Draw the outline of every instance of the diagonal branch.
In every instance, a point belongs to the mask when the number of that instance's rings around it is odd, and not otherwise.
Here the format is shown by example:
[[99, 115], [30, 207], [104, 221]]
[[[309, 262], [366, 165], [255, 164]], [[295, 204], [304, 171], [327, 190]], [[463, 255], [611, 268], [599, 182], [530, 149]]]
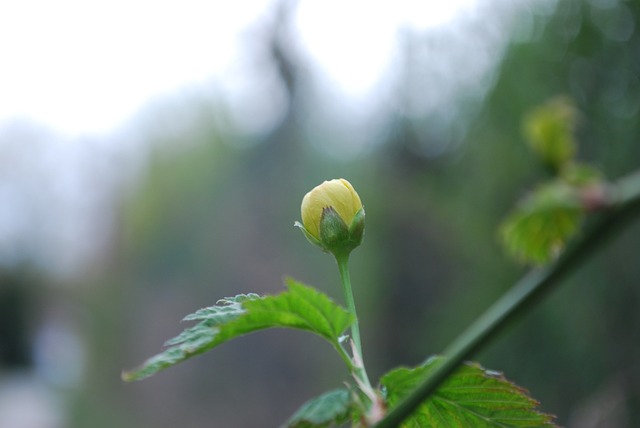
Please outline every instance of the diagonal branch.
[[445, 361], [395, 407], [374, 427], [379, 428], [388, 428], [395, 427], [414, 412], [419, 405], [430, 396], [451, 373], [465, 360], [485, 346], [513, 320], [528, 310], [542, 297], [556, 286], [569, 274], [584, 262], [618, 232], [640, 214], [640, 172], [636, 172], [612, 185], [609, 190], [609, 204], [584, 234], [553, 263], [546, 267], [532, 270], [521, 279], [482, 315], [444, 351]]

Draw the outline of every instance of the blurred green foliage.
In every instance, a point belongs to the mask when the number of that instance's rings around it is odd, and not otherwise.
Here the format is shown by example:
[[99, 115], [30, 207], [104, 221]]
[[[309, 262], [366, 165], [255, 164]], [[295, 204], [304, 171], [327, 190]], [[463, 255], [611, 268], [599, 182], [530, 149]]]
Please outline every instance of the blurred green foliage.
[[[293, 227], [303, 193], [326, 178], [345, 177], [357, 187], [367, 211], [367, 229], [363, 245], [354, 255], [352, 279], [359, 310], [365, 357], [373, 379], [398, 364], [417, 364], [426, 356], [438, 352], [522, 273], [522, 268], [506, 260], [495, 236], [501, 219], [530, 186], [549, 177], [523, 143], [522, 120], [531, 108], [560, 93], [571, 97], [582, 114], [576, 137], [581, 143], [578, 159], [594, 164], [612, 179], [637, 168], [640, 155], [640, 2], [559, 0], [552, 15], [532, 13], [522, 18], [532, 25], [532, 39], [511, 45], [478, 114], [470, 119], [467, 136], [458, 150], [427, 158], [412, 149], [422, 140], [442, 137], [415, 133], [411, 118], [397, 116], [384, 144], [372, 152], [348, 161], [322, 156], [304, 140], [304, 115], [296, 101], [304, 94], [304, 79], [294, 78], [301, 70], [277, 54], [291, 99], [291, 109], [278, 129], [248, 147], [234, 145], [233, 136], [213, 130], [206, 116], [186, 149], [157, 153], [145, 182], [124, 206], [120, 239], [114, 253], [110, 276], [100, 280], [104, 290], [83, 296], [94, 315], [87, 328], [95, 338], [86, 390], [78, 400], [75, 427], [148, 426], [207, 426], [212, 419], [221, 426], [262, 426], [279, 424], [307, 398], [329, 389], [342, 380], [341, 363], [317, 338], [278, 332], [251, 336], [138, 385], [120, 385], [119, 370], [144, 358], [177, 329], [175, 323], [183, 313], [214, 303], [219, 297], [243, 292], [274, 293], [281, 290], [284, 274], [315, 285], [334, 297], [340, 294], [333, 260], [310, 248]], [[637, 328], [640, 323], [640, 265], [635, 262], [640, 231], [636, 226], [625, 236], [476, 359], [485, 366], [500, 369], [517, 384], [527, 386], [548, 413], [558, 414], [558, 423], [570, 427], [640, 427], [640, 343]], [[552, 162], [565, 158], [571, 147], [552, 156]], [[255, 403], [249, 413], [244, 402]], [[607, 401], [608, 407], [593, 404]]]
[[524, 131], [530, 145], [537, 154], [548, 164], [553, 168], [557, 170], [572, 159], [577, 149], [577, 143], [574, 137], [574, 131], [576, 124], [577, 114], [571, 100], [565, 97], [557, 97], [541, 106], [537, 107], [525, 117], [524, 126]]
[[583, 217], [584, 211], [581, 201], [573, 188], [562, 182], [551, 182], [539, 187], [516, 208], [500, 227], [501, 236], [509, 253], [522, 260], [538, 264], [543, 264], [549, 262], [559, 254], [564, 247], [566, 242], [576, 233]]

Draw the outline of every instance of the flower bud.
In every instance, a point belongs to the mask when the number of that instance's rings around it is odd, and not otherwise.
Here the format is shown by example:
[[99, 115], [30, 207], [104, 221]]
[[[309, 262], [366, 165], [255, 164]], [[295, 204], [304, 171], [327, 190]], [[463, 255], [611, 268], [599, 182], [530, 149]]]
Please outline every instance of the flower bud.
[[310, 242], [335, 255], [339, 253], [346, 254], [361, 244], [364, 232], [364, 210], [360, 198], [351, 184], [346, 179], [336, 179], [323, 182], [304, 196], [301, 207], [302, 223], [296, 222], [296, 226], [300, 228]]

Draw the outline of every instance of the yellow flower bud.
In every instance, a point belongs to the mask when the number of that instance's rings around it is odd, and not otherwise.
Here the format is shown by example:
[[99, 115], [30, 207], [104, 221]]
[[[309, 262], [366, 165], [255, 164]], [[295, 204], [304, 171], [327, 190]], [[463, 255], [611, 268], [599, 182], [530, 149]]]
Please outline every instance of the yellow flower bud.
[[344, 179], [333, 179], [335, 180], [326, 181], [314, 188], [304, 196], [301, 207], [302, 222], [309, 233], [316, 238], [320, 238], [320, 225], [323, 209], [333, 207], [345, 224], [350, 225], [357, 212], [362, 208], [362, 204], [358, 194], [350, 183]]
[[302, 224], [296, 223], [302, 230], [311, 242], [332, 253], [341, 252], [348, 252], [359, 245], [362, 240], [364, 228], [364, 210], [359, 196], [351, 184], [346, 179], [334, 179], [323, 183], [313, 189], [304, 196], [301, 207]]

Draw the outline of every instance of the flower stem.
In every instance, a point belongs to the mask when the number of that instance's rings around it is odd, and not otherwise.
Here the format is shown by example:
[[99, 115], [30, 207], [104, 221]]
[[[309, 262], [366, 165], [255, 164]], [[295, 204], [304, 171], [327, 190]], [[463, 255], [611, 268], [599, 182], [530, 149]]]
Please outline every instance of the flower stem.
[[373, 389], [365, 369], [362, 357], [362, 350], [359, 327], [359, 323], [356, 311], [355, 303], [352, 290], [348, 266], [349, 258], [349, 253], [344, 254], [337, 254], [335, 255], [339, 270], [346, 304], [348, 311], [354, 316], [354, 321], [351, 327], [351, 335], [354, 345], [354, 357], [354, 363], [351, 367], [354, 375], [370, 390]]
[[337, 256], [336, 259], [340, 273], [346, 305], [349, 312], [354, 316], [355, 320], [352, 325], [351, 332], [352, 338], [359, 353], [362, 355], [361, 343], [358, 319], [352, 289], [348, 267], [349, 255], [344, 256]]

